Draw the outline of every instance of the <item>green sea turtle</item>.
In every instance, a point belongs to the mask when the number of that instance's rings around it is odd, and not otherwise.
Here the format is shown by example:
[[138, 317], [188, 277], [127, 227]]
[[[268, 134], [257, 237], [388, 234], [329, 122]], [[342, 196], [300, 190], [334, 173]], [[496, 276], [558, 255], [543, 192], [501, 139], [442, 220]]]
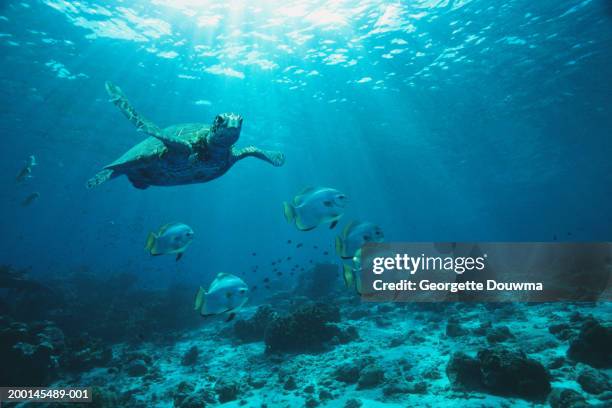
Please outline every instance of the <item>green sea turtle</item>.
[[91, 188], [120, 175], [126, 175], [135, 188], [145, 189], [152, 185], [167, 186], [207, 182], [223, 175], [239, 160], [252, 156], [268, 162], [274, 166], [282, 166], [284, 162], [284, 154], [274, 151], [265, 151], [252, 146], [237, 148], [233, 146], [239, 138], [243, 119], [238, 114], [226, 113], [216, 116], [211, 126], [200, 123], [173, 125], [162, 129], [139, 115], [127, 99], [119, 87], [107, 81], [106, 88], [111, 100], [138, 129], [150, 136], [134, 146], [112, 163], [108, 165], [87, 182], [87, 186]]

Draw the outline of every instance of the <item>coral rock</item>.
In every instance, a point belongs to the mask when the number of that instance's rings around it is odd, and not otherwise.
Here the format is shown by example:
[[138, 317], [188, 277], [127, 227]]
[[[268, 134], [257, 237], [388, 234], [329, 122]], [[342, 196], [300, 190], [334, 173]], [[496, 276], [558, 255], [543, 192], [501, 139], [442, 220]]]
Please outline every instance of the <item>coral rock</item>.
[[296, 380], [295, 382], [295, 377], [291, 376], [289, 376], [285, 382], [284, 386], [282, 387], [286, 390], [295, 390], [297, 387]]
[[612, 344], [612, 327], [604, 326], [594, 318], [588, 318], [582, 326], [577, 337], [572, 341], [568, 350], [568, 357], [573, 360], [585, 363], [597, 368], [608, 368], [612, 367], [612, 347], [609, 346]]
[[265, 336], [266, 349], [271, 352], [282, 351], [291, 351], [300, 352], [318, 350], [322, 349], [324, 344], [337, 336], [341, 336], [341, 330], [333, 323], [341, 321], [338, 307], [322, 303], [316, 303], [303, 306], [287, 316], [277, 317], [272, 320], [266, 329]]
[[589, 406], [586, 402], [584, 398], [577, 392], [573, 390], [569, 389], [559, 388], [554, 388], [551, 393], [548, 400], [551, 408], [585, 408]]
[[129, 376], [135, 377], [139, 377], [144, 376], [147, 372], [148, 371], [146, 363], [142, 360], [141, 359], [137, 359], [130, 362], [127, 367], [126, 370]]
[[503, 348], [497, 349], [483, 349], [478, 352], [478, 356], [483, 376], [483, 384], [487, 390], [493, 393], [501, 395], [515, 395], [527, 399], [542, 399], [546, 397], [550, 391], [550, 375], [544, 366], [537, 361], [529, 358], [522, 352]]
[[344, 408], [359, 408], [362, 406], [362, 402], [359, 400], [354, 398], [352, 399], [347, 400], [344, 406]]
[[446, 371], [447, 376], [452, 386], [457, 389], [476, 390], [480, 389], [482, 386], [482, 374], [479, 361], [475, 358], [472, 358], [461, 352], [455, 352], [451, 357], [447, 366]]
[[566, 323], [560, 323], [562, 324], [557, 324], [551, 325], [548, 329], [549, 332], [554, 335], [557, 339], [561, 340], [565, 340], [569, 339], [572, 335], [572, 331], [570, 325]]
[[608, 390], [612, 390], [612, 386], [606, 373], [589, 367], [584, 367], [581, 371], [578, 376], [577, 381], [581, 386], [583, 390], [591, 394], [600, 394]]
[[359, 380], [360, 368], [356, 364], [352, 363], [345, 363], [338, 367], [335, 372], [335, 376], [336, 380], [349, 384], [354, 384]]
[[357, 388], [360, 389], [372, 388], [377, 386], [383, 382], [385, 378], [385, 373], [383, 369], [378, 366], [374, 364], [370, 364], [361, 371], [359, 376]]
[[514, 335], [512, 334], [507, 326], [499, 326], [490, 330], [486, 337], [489, 343], [497, 343], [506, 341], [514, 338]]
[[0, 354], [3, 367], [11, 367], [10, 371], [6, 369], [0, 370], [0, 384], [8, 384], [16, 386], [45, 386], [57, 373], [56, 357], [60, 354], [64, 346], [63, 333], [49, 321], [29, 323], [13, 322], [0, 330]]
[[199, 351], [197, 347], [196, 346], [192, 346], [183, 356], [181, 362], [182, 366], [191, 366], [196, 364], [199, 356]]
[[214, 389], [220, 402], [223, 403], [231, 401], [236, 400], [240, 391], [240, 383], [236, 381], [227, 379], [220, 379], [215, 385]]
[[447, 323], [446, 330], [446, 335], [449, 337], [457, 337], [462, 336], [467, 334], [467, 330], [464, 329], [457, 320], [453, 319], [449, 319]]
[[244, 343], [251, 342], [262, 341], [264, 338], [266, 328], [271, 321], [276, 317], [276, 314], [269, 306], [265, 305], [259, 307], [254, 315], [249, 320], [238, 320], [234, 325], [234, 333], [236, 337]]

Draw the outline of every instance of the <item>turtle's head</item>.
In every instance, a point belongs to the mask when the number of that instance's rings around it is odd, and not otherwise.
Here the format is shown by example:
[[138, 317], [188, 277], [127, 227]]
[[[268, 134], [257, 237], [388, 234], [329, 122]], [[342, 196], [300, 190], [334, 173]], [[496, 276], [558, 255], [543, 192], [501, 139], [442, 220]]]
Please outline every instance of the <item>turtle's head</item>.
[[216, 145], [225, 146], [231, 146], [239, 139], [243, 119], [241, 116], [233, 113], [225, 113], [216, 116], [210, 131], [208, 138], [208, 142]]

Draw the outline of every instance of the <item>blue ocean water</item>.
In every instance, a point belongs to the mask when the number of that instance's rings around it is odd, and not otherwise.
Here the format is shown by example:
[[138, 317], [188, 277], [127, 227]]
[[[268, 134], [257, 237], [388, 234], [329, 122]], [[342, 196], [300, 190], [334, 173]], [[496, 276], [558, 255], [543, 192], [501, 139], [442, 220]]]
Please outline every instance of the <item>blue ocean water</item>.
[[[332, 186], [350, 197], [343, 222], [353, 219], [372, 221], [383, 228], [387, 241], [608, 241], [612, 236], [612, 137], [612, 65], [612, 8], [606, 0], [487, 1], [483, 0], [349, 1], [144, 0], [130, 1], [5, 0], [0, 3], [0, 123], [4, 144], [0, 152], [2, 239], [0, 263], [29, 270], [29, 276], [42, 280], [86, 270], [102, 279], [121, 272], [138, 276], [138, 287], [163, 289], [174, 285], [207, 286], [219, 271], [237, 274], [251, 286], [270, 276], [279, 295], [295, 285], [297, 276], [275, 276], [270, 261], [291, 257], [289, 264], [307, 268], [319, 262], [338, 263], [333, 244], [336, 232], [324, 227], [302, 233], [284, 220], [282, 205], [306, 186]], [[160, 126], [193, 122], [211, 123], [217, 113], [236, 112], [245, 118], [238, 146], [252, 145], [285, 153], [286, 165], [277, 168], [256, 159], [240, 161], [224, 176], [205, 184], [135, 189], [124, 176], [90, 190], [84, 186], [89, 178], [145, 137], [109, 101], [104, 85], [107, 80], [119, 85], [138, 112]], [[150, 257], [143, 249], [148, 232], [174, 221], [189, 224], [197, 236], [179, 263], [172, 256]], [[30, 178], [19, 184], [14, 179], [31, 154], [37, 159]], [[260, 290], [251, 297], [255, 306], [271, 295]], [[34, 191], [41, 195], [26, 207], [21, 202]]]

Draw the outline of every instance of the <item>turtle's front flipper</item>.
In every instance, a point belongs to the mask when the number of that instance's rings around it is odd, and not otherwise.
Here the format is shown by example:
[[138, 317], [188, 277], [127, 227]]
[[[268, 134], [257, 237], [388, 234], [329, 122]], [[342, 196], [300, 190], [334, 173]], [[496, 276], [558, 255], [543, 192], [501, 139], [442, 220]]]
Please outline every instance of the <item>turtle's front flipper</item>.
[[119, 87], [110, 82], [106, 82], [105, 85], [107, 92], [111, 98], [111, 102], [119, 108], [123, 113], [137, 128], [145, 133], [158, 139], [164, 143], [169, 148], [174, 148], [178, 150], [186, 150], [190, 153], [191, 149], [190, 144], [176, 137], [165, 135], [157, 125], [138, 114], [134, 107], [129, 102], [127, 98]]
[[108, 180], [113, 177], [113, 170], [108, 169], [104, 169], [96, 174], [95, 176], [88, 180], [87, 184], [87, 188], [92, 188]]
[[235, 161], [243, 159], [250, 156], [258, 158], [267, 162], [271, 164], [276, 167], [279, 167], [283, 165], [285, 161], [285, 157], [283, 153], [276, 151], [267, 151], [259, 149], [253, 146], [249, 146], [239, 149], [233, 149], [233, 156]]
[[155, 136], [161, 134], [161, 130], [155, 124], [144, 118], [136, 112], [135, 108], [131, 105], [119, 87], [110, 82], [106, 82], [105, 85], [107, 92], [111, 98], [111, 102], [118, 107], [129, 120], [140, 130], [152, 136]]

